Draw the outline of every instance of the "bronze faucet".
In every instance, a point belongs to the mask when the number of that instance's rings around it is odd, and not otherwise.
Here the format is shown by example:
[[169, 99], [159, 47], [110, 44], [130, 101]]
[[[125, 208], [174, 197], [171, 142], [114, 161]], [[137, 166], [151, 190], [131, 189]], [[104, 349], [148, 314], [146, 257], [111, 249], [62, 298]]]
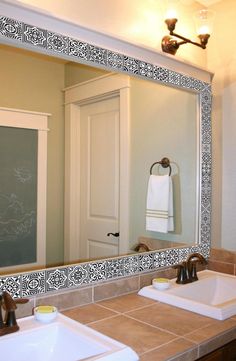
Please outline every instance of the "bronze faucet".
[[184, 284], [193, 282], [198, 280], [197, 273], [196, 265], [198, 262], [202, 264], [207, 264], [206, 260], [201, 254], [196, 252], [197, 253], [193, 253], [188, 256], [187, 260], [178, 265], [174, 266], [174, 268], [178, 269], [177, 278], [176, 283], [180, 284]]
[[[4, 291], [0, 296], [0, 336], [15, 332], [19, 330], [19, 327], [16, 321], [16, 318], [15, 311], [17, 308], [16, 304], [20, 304], [28, 302], [28, 299], [18, 299], [14, 300], [8, 292]], [[3, 321], [2, 310], [2, 309], [5, 309], [5, 317]]]

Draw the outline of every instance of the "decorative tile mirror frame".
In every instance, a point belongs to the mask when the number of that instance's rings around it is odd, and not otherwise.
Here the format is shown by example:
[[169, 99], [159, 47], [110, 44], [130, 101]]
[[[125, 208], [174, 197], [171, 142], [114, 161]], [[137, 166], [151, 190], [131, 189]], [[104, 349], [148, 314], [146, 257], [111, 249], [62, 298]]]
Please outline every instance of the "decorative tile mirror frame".
[[200, 149], [199, 212], [199, 244], [192, 246], [155, 251], [77, 264], [4, 276], [0, 277], [0, 290], [6, 290], [16, 297], [27, 297], [48, 294], [53, 291], [66, 290], [119, 278], [136, 275], [140, 273], [156, 270], [161, 267], [166, 267], [174, 265], [184, 260], [191, 252], [199, 252], [207, 258], [210, 252], [211, 206], [211, 85], [203, 81], [160, 66], [156, 65], [82, 41], [4, 16], [0, 16], [0, 36], [1, 42], [27, 48], [31, 50], [39, 49], [43, 53], [59, 57], [63, 55], [72, 61], [105, 68], [109, 70], [119, 71], [157, 82], [191, 91], [198, 94], [199, 104], [200, 138], [201, 145]]

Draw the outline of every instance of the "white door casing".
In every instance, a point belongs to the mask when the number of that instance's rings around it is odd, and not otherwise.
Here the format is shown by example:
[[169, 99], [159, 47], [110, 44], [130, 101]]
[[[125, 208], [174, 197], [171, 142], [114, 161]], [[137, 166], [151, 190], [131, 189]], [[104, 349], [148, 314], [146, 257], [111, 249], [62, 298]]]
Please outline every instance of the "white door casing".
[[111, 74], [87, 81], [65, 89], [65, 208], [64, 231], [64, 258], [65, 262], [69, 262], [74, 261], [80, 258], [79, 246], [80, 232], [80, 217], [81, 219], [80, 203], [81, 193], [80, 195], [81, 169], [76, 165], [80, 164], [81, 157], [80, 150], [81, 146], [80, 142], [81, 120], [81, 107], [88, 102], [116, 96], [120, 97], [119, 98], [120, 117], [119, 128], [119, 212], [118, 216], [120, 225], [119, 230], [120, 233], [118, 254], [126, 254], [128, 250], [129, 238], [129, 144], [130, 140], [129, 127], [130, 118], [129, 97], [130, 80], [128, 76], [116, 74]]

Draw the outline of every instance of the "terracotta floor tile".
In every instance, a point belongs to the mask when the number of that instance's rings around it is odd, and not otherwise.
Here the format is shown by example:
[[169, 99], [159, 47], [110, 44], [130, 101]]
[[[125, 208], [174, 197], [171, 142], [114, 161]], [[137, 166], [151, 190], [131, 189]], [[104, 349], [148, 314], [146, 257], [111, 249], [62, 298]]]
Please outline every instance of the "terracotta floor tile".
[[135, 320], [129, 318], [123, 315], [119, 315], [117, 316], [103, 321], [99, 321], [90, 325], [94, 329], [123, 343], [130, 347], [139, 354], [159, 346], [172, 340], [176, 337], [169, 333]]
[[100, 320], [105, 319], [112, 316], [117, 315], [117, 313], [99, 306], [99, 305], [94, 304], [90, 304], [80, 307], [79, 307], [62, 312], [64, 315], [84, 324], [88, 324], [88, 323]]
[[146, 353], [140, 356], [140, 361], [163, 361], [175, 356], [175, 361], [186, 360], [194, 360], [197, 358], [198, 354], [197, 345], [184, 339], [185, 338], [180, 338], [175, 340], [174, 340], [169, 343], [165, 345], [161, 346], [154, 350]]
[[98, 303], [98, 304], [115, 311], [123, 313], [126, 312], [142, 307], [153, 304], [158, 302], [152, 300], [145, 297], [140, 296], [136, 294], [130, 294], [118, 297], [117, 297], [113, 299], [109, 299]]
[[149, 324], [174, 333], [177, 335], [182, 336], [190, 332], [200, 328], [206, 326], [207, 323], [211, 323], [212, 319], [178, 308], [163, 303], [159, 303], [145, 308], [127, 313], [127, 316], [131, 316], [131, 317]]

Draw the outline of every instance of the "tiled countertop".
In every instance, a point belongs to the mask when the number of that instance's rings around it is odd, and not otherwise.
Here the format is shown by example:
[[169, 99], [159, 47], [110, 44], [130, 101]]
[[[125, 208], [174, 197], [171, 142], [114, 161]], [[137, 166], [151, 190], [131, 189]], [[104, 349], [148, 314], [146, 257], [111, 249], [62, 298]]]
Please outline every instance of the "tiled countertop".
[[141, 361], [162, 361], [166, 360], [177, 361], [192, 361], [210, 352], [235, 339], [236, 339], [236, 316], [224, 321], [219, 321], [155, 301], [149, 299], [135, 294], [130, 294], [99, 302], [83, 306], [68, 310], [63, 312], [66, 316], [70, 317], [131, 347], [138, 353]]

